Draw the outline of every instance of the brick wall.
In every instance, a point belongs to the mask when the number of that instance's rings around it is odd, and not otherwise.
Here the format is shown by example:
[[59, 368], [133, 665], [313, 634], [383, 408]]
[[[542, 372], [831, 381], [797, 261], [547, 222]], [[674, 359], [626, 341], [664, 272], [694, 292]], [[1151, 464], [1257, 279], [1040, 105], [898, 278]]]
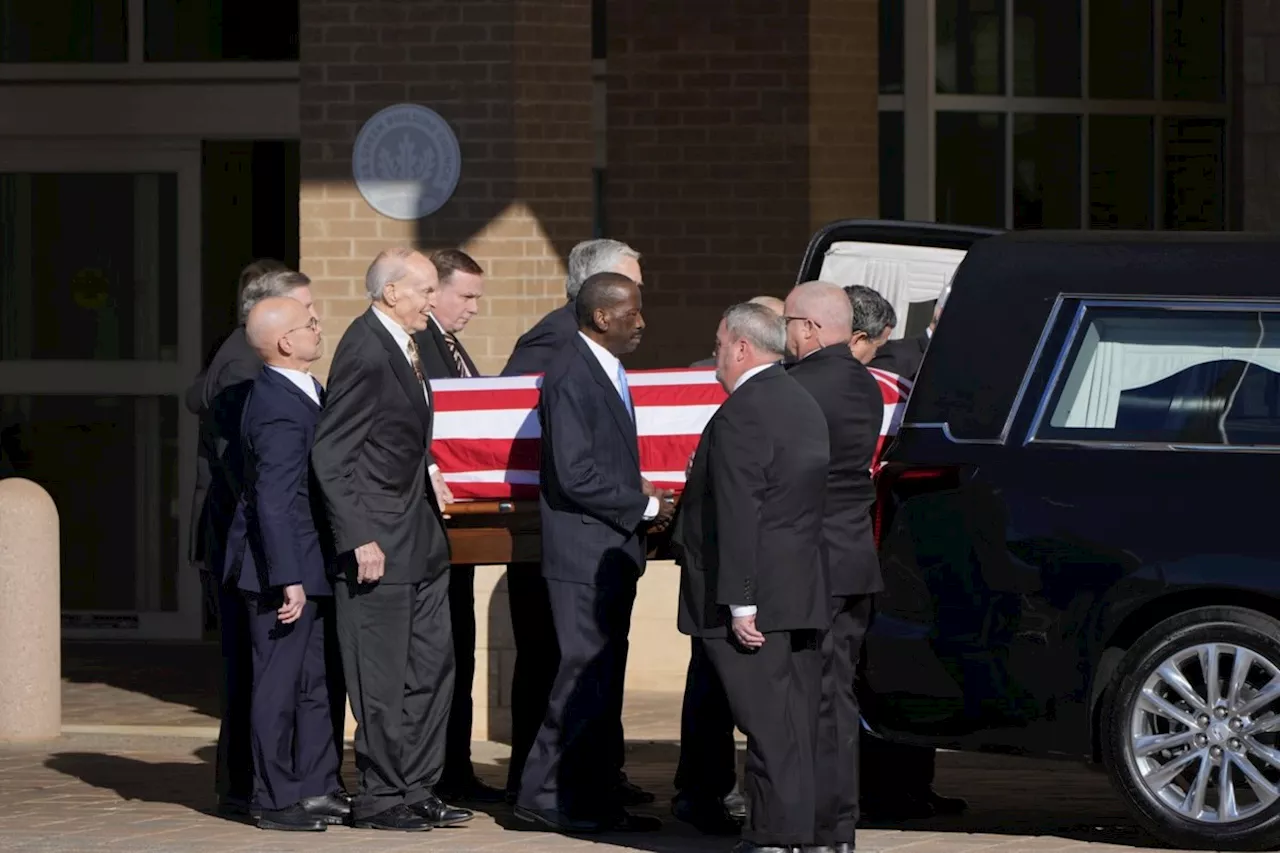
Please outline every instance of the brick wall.
[[684, 364], [708, 354], [718, 314], [731, 302], [764, 292], [783, 296], [794, 281], [807, 240], [816, 225], [834, 218], [874, 215], [877, 209], [876, 114], [876, 0], [723, 0], [713, 4], [671, 0], [610, 0], [608, 7], [608, 70], [606, 218], [612, 235], [630, 242], [645, 255], [647, 339], [629, 362], [633, 367]]
[[[589, 236], [592, 222], [590, 0], [301, 0], [301, 269], [314, 279], [331, 352], [349, 321], [365, 308], [363, 273], [377, 252], [391, 245], [415, 244], [427, 250], [458, 245], [472, 254], [488, 271], [486, 299], [462, 338], [482, 370], [499, 370], [518, 334], [563, 300], [563, 259], [574, 242]], [[404, 223], [378, 215], [362, 200], [351, 179], [351, 150], [360, 126], [379, 109], [402, 101], [429, 105], [449, 122], [460, 140], [463, 168], [453, 199], [425, 220]]]
[[1243, 150], [1243, 228], [1247, 230], [1280, 231], [1280, 0], [1242, 0], [1242, 57], [1243, 97], [1236, 100], [1237, 108], [1242, 110]]

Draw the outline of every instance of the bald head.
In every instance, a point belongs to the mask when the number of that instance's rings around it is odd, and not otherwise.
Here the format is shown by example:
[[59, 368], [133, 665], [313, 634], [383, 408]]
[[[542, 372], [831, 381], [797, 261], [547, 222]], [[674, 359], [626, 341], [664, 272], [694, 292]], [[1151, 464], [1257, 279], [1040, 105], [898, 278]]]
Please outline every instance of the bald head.
[[818, 349], [839, 344], [847, 345], [852, 335], [852, 309], [847, 295], [839, 285], [823, 281], [811, 281], [796, 286], [787, 297], [783, 314], [787, 318], [788, 350], [795, 358], [801, 358]]
[[773, 296], [765, 295], [750, 298], [749, 303], [764, 306], [781, 317], [785, 312], [785, 304], [783, 300]]
[[305, 306], [294, 299], [286, 297], [269, 297], [254, 304], [246, 320], [245, 331], [248, 342], [266, 364], [297, 369], [304, 369], [320, 357], [320, 330], [318, 322], [313, 319]]

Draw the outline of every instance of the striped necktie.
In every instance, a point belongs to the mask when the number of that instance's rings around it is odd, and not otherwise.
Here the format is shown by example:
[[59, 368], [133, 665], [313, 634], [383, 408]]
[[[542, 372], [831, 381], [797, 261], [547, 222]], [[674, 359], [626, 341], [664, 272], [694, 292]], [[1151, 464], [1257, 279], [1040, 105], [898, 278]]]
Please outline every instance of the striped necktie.
[[455, 336], [451, 333], [445, 333], [445, 339], [446, 345], [457, 369], [458, 376], [464, 378], [468, 378], [472, 375], [462, 354], [461, 347]]

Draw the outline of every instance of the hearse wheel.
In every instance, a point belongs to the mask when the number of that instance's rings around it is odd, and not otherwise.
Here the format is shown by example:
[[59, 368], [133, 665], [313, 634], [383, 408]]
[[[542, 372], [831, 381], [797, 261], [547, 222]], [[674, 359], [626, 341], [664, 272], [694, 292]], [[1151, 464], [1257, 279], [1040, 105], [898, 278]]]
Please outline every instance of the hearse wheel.
[[1280, 621], [1243, 607], [1204, 607], [1174, 616], [1151, 629], [1129, 649], [1107, 694], [1102, 719], [1103, 758], [1111, 778], [1148, 830], [1166, 842], [1181, 848], [1259, 850], [1280, 847]]

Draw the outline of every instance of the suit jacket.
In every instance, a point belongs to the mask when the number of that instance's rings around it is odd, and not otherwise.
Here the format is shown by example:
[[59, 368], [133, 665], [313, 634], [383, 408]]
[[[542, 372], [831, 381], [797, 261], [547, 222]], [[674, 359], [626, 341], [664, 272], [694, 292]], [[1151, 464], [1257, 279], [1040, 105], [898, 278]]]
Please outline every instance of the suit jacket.
[[823, 348], [788, 366], [788, 373], [815, 398], [823, 413], [828, 429], [830, 452], [822, 537], [826, 546], [829, 590], [834, 597], [868, 594], [884, 589], [872, 530], [870, 510], [876, 496], [870, 470], [882, 427], [884, 403], [878, 384], [863, 365], [854, 358], [845, 344]]
[[189, 412], [199, 417], [196, 475], [192, 498], [191, 519], [188, 550], [188, 560], [193, 563], [204, 563], [207, 555], [207, 538], [205, 509], [217, 452], [217, 442], [211, 419], [203, 416], [205, 410], [204, 393], [209, 367], [230, 335], [223, 335], [206, 355], [203, 361], [201, 370], [186, 391], [184, 401]]
[[197, 404], [200, 416], [199, 453], [209, 468], [208, 486], [199, 514], [197, 541], [190, 544], [193, 559], [202, 561], [212, 570], [221, 572], [225, 562], [226, 539], [243, 486], [244, 459], [240, 439], [240, 430], [245, 401], [254, 380], [263, 368], [261, 360], [249, 344], [242, 326], [236, 328], [219, 346], [201, 380], [198, 394], [193, 387], [188, 393], [188, 405]]
[[[444, 334], [433, 320], [426, 330], [413, 335], [422, 359], [425, 373], [429, 379], [460, 378], [457, 366], [449, 351]], [[458, 348], [472, 376], [480, 376], [479, 371], [460, 341]]]
[[907, 338], [887, 341], [878, 351], [869, 366], [894, 373], [907, 379], [914, 379], [919, 368], [930, 340], [926, 334], [915, 338]]
[[433, 414], [429, 383], [418, 382], [408, 360], [371, 308], [352, 323], [338, 344], [331, 366], [325, 408], [321, 415], [311, 456], [313, 467], [323, 494], [338, 560], [335, 571], [355, 576], [354, 548], [376, 541], [387, 558], [382, 584], [414, 583], [437, 577], [449, 567], [449, 547], [440, 512], [428, 483]]
[[578, 328], [574, 303], [569, 303], [545, 315], [538, 323], [519, 338], [511, 355], [501, 374], [507, 376], [544, 373], [559, 350], [568, 342], [577, 338]]
[[826, 422], [816, 400], [776, 364], [749, 379], [723, 403], [704, 429], [674, 524], [672, 545], [682, 572], [678, 627], [682, 633], [702, 637], [725, 636], [730, 605], [757, 605], [756, 626], [762, 632], [828, 628], [831, 623], [823, 558], [822, 527], [829, 449]]
[[325, 572], [328, 561], [320, 532], [325, 526], [325, 508], [311, 470], [310, 453], [322, 408], [286, 377], [264, 365], [254, 382], [245, 405], [241, 431], [245, 459], [244, 486], [229, 533], [224, 580], [250, 593], [263, 593], [300, 583], [308, 597], [332, 595], [332, 586]]
[[636, 581], [645, 566], [645, 512], [649, 500], [643, 493], [636, 428], [617, 391], [589, 347], [576, 334], [547, 368], [537, 409], [541, 430], [540, 497], [542, 571], [544, 578], [598, 585]]

